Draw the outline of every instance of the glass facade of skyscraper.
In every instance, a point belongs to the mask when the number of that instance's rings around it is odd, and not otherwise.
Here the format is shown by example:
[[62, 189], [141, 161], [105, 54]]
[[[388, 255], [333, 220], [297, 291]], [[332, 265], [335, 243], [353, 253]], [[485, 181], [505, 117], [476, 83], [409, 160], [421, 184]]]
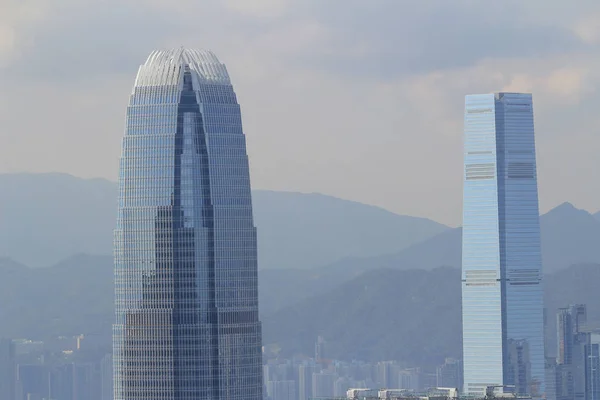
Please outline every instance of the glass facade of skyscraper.
[[256, 232], [253, 221], [248, 161], [239, 105], [225, 67], [211, 52], [178, 49], [153, 52], [139, 70], [127, 110], [127, 119], [120, 163], [118, 220], [115, 232], [115, 296], [116, 318], [113, 335], [114, 400], [262, 400], [261, 324], [258, 319], [258, 298]]
[[483, 395], [487, 386], [497, 386], [499, 392], [513, 392], [540, 397], [544, 394], [544, 368], [543, 293], [536, 163], [532, 98], [530, 94], [499, 93], [466, 96], [464, 147], [464, 182], [462, 274], [464, 392]]

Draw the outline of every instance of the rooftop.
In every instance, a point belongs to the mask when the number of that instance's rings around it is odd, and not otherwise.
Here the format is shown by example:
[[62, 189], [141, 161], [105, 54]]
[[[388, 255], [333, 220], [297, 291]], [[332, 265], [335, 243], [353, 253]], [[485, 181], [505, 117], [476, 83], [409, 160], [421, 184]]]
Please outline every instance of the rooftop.
[[214, 53], [210, 50], [188, 49], [182, 47], [177, 49], [163, 50], [156, 50], [151, 53], [144, 64], [140, 66], [136, 80], [135, 87], [148, 86], [161, 86], [176, 85], [180, 84], [181, 73], [185, 68], [189, 68], [199, 80], [217, 84], [230, 84], [230, 80], [229, 75], [224, 64], [220, 62]]

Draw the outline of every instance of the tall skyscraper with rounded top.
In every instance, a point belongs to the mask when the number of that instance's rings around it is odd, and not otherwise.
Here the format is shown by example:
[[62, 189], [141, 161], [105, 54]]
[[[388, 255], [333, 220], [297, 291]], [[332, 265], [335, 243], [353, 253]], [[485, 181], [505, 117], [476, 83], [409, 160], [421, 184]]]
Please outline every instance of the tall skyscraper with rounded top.
[[497, 392], [510, 392], [520, 395], [531, 395], [534, 399], [545, 397], [544, 313], [536, 159], [532, 95], [520, 93], [497, 93], [467, 96], [465, 110], [463, 235], [462, 246], [462, 295], [464, 392], [483, 396], [489, 386]]
[[258, 318], [258, 296], [256, 231], [253, 220], [248, 161], [239, 105], [226, 68], [212, 52], [184, 49], [153, 52], [139, 69], [127, 110], [127, 118], [120, 162], [118, 219], [115, 234], [115, 297], [116, 319], [113, 332], [114, 384], [114, 400], [262, 400], [261, 325]]

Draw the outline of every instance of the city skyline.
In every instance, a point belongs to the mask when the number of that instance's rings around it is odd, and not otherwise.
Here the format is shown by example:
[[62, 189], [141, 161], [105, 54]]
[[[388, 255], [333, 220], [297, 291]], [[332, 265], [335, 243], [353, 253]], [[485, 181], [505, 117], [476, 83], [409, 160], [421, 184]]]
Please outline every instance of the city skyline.
[[[597, 24], [600, 3], [584, 0], [576, 7], [557, 1], [484, 3], [431, 1], [411, 4], [390, 1], [350, 3], [276, 0], [249, 2], [208, 0], [199, 5], [183, 0], [175, 8], [160, 0], [132, 7], [113, 0], [102, 2], [59, 0], [51, 8], [39, 0], [2, 2], [0, 32], [9, 32], [0, 39], [0, 113], [1, 132], [0, 171], [67, 172], [84, 177], [103, 177], [116, 180], [122, 121], [131, 79], [141, 59], [154, 47], [198, 46], [209, 42], [235, 74], [239, 98], [248, 105], [243, 109], [249, 144], [254, 188], [322, 193], [384, 207], [397, 213], [427, 217], [454, 226], [460, 225], [461, 185], [462, 96], [499, 90], [535, 92], [537, 99], [540, 205], [543, 213], [566, 200], [593, 212], [599, 209], [600, 188], [584, 182], [594, 182], [594, 173], [600, 166], [596, 116], [599, 56]], [[28, 104], [33, 94], [43, 105], [32, 119], [28, 117]], [[72, 110], [71, 124], [63, 124], [64, 109]], [[191, 16], [199, 14], [207, 21], [199, 26]], [[386, 182], [402, 182], [402, 188], [391, 189]], [[101, 109], [104, 118], [89, 125]], [[422, 163], [425, 153], [436, 163]], [[310, 118], [298, 118], [298, 109]]]
[[262, 341], [261, 324], [258, 318], [258, 294], [256, 230], [253, 219], [248, 161], [239, 105], [225, 65], [210, 51], [179, 48], [153, 52], [139, 69], [129, 103], [120, 166], [118, 219], [115, 231], [115, 321], [113, 337], [115, 400], [182, 400], [186, 399], [227, 400], [262, 400]]
[[544, 310], [535, 142], [532, 95], [520, 93], [497, 93], [481, 95], [470, 95], [465, 98], [464, 125], [464, 186], [462, 258], [462, 299], [464, 392], [485, 395], [487, 386], [499, 386], [498, 391], [543, 397], [545, 393]]

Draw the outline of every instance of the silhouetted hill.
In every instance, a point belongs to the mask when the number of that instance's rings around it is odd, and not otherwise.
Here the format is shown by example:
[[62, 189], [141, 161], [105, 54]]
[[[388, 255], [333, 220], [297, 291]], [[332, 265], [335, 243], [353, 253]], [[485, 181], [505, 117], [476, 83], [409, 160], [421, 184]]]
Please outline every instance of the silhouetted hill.
[[298, 303], [307, 298], [327, 292], [336, 288], [348, 280], [360, 275], [363, 271], [358, 270], [346, 269], [342, 271], [332, 268], [315, 268], [307, 270], [305, 269], [300, 270], [296, 269], [283, 270], [279, 269], [268, 269], [259, 271], [259, 289], [260, 311], [262, 315], [269, 315], [285, 307]]
[[564, 203], [542, 216], [541, 221], [543, 260], [546, 272], [554, 272], [568, 265], [590, 263], [600, 263], [600, 222], [587, 211], [578, 209], [569, 203]]
[[448, 229], [447, 227], [427, 219], [399, 215], [377, 207], [314, 193], [309, 194], [268, 191], [253, 191], [254, 212], [259, 238], [259, 255], [262, 268], [308, 268], [329, 264], [343, 257], [368, 257], [397, 251], [408, 247]]
[[[259, 237], [259, 268], [264, 269], [308, 269], [329, 264], [327, 274], [340, 283], [356, 273], [375, 268], [431, 269], [441, 266], [460, 266], [461, 250], [461, 228], [451, 229], [427, 219], [397, 215], [380, 208], [322, 195], [266, 191], [254, 191], [255, 218]], [[100, 179], [85, 180], [64, 174], [3, 174], [0, 180], [0, 256], [9, 257], [32, 267], [47, 266], [78, 253], [112, 255], [112, 230], [115, 222], [117, 189], [115, 183]], [[600, 262], [600, 221], [595, 216], [566, 203], [541, 216], [544, 265], [548, 273], [573, 264]], [[308, 281], [316, 273], [310, 270], [306, 277], [297, 279]]]
[[[553, 272], [571, 265], [582, 263], [600, 263], [600, 222], [587, 211], [577, 209], [569, 203], [564, 203], [540, 217], [543, 264], [545, 272]], [[328, 266], [343, 273], [346, 268], [352, 271], [362, 271], [375, 268], [399, 268], [404, 269], [419, 268], [430, 269], [442, 266], [461, 267], [462, 228], [456, 228], [447, 230], [433, 237], [394, 254], [358, 259], [342, 259]]]
[[409, 360], [419, 365], [436, 363], [445, 356], [459, 356], [461, 324], [460, 313], [460, 272], [455, 268], [438, 268], [431, 271], [382, 269], [372, 270], [322, 295], [308, 299], [296, 305], [285, 308], [264, 320], [264, 344], [278, 342], [285, 354], [291, 355], [297, 352], [312, 355], [316, 335], [322, 335], [328, 340], [327, 349], [330, 358], [373, 360]]
[[[445, 356], [459, 356], [461, 331], [460, 310], [460, 275], [458, 269], [443, 267], [429, 270], [376, 269], [355, 276], [341, 285], [335, 276], [321, 275], [303, 279], [307, 275], [292, 276], [298, 283], [298, 291], [285, 290], [276, 279], [265, 278], [265, 273], [287, 274], [287, 271], [262, 271], [259, 275], [261, 288], [260, 297], [265, 344], [279, 343], [286, 355], [297, 353], [313, 354], [315, 337], [320, 334], [328, 339], [328, 350], [333, 358], [400, 359], [416, 365], [437, 363]], [[57, 335], [94, 334], [104, 345], [109, 346], [113, 316], [112, 260], [110, 256], [76, 255], [52, 267], [31, 269], [7, 259], [0, 259], [0, 336], [11, 337], [45, 338]], [[600, 279], [600, 264], [574, 266], [546, 276], [545, 282], [548, 323], [549, 354], [554, 350], [555, 310], [570, 303], [580, 302], [588, 304], [590, 321], [600, 326], [600, 293], [596, 286]], [[266, 313], [274, 296], [286, 299], [292, 304], [270, 314]], [[311, 296], [311, 287], [320, 290], [320, 295]]]
[[600, 328], [600, 292], [597, 285], [600, 281], [600, 265], [596, 264], [582, 264], [580, 265], [575, 265], [567, 269], [561, 270], [553, 274], [546, 275], [545, 286], [545, 304], [547, 311], [547, 352], [549, 356], [556, 356], [556, 311], [558, 308], [577, 303], [586, 304], [588, 313], [588, 321], [591, 328]]
[[106, 337], [110, 337], [113, 320], [113, 283], [112, 256], [101, 256], [77, 255], [48, 268], [31, 269], [7, 259], [0, 259], [0, 336], [16, 338], [20, 337], [41, 338], [64, 334], [73, 335], [78, 332], [102, 334]]
[[114, 183], [100, 179], [85, 180], [64, 174], [0, 174], [0, 255], [12, 258], [29, 266], [48, 266], [77, 253], [112, 254], [112, 230], [115, 222], [117, 202], [117, 189]]
[[[301, 300], [327, 292], [368, 270], [383, 268], [412, 269], [432, 269], [443, 266], [461, 267], [461, 244], [462, 228], [447, 229], [442, 233], [398, 253], [372, 257], [350, 257], [342, 259], [325, 267], [314, 268], [310, 270], [300, 270], [278, 271], [264, 270], [260, 272], [261, 294], [265, 299], [261, 304], [261, 310], [265, 316], [282, 308], [295, 304]], [[600, 246], [595, 244], [600, 242], [600, 224], [586, 211], [576, 209], [568, 202], [541, 216], [542, 248], [545, 272], [553, 272], [562, 270], [571, 265], [594, 262], [600, 263]]]
[[[254, 191], [253, 195], [255, 219], [258, 228], [260, 268], [310, 268], [329, 263], [346, 256], [371, 256], [398, 251], [447, 229], [447, 227], [427, 219], [397, 215], [380, 208], [322, 195], [266, 191]], [[112, 232], [116, 219], [117, 189], [116, 183], [101, 179], [85, 180], [65, 174], [0, 174], [0, 256], [9, 257], [32, 267], [47, 266], [78, 253], [101, 254], [112, 255]]]
[[[292, 271], [288, 274], [281, 274], [274, 271], [261, 271], [261, 281], [276, 289], [267, 294], [269, 301], [262, 309], [266, 315], [281, 308], [294, 304], [300, 300], [324, 293], [366, 271], [381, 268], [414, 269], [422, 268], [430, 270], [442, 266], [461, 267], [461, 244], [462, 228], [448, 229], [442, 233], [398, 253], [373, 257], [355, 258], [345, 258], [327, 266], [305, 271]], [[600, 224], [588, 212], [576, 209], [568, 202], [541, 216], [542, 248], [545, 272], [555, 272], [576, 264], [600, 262], [600, 246], [595, 244], [600, 242]]]
[[[355, 358], [376, 360], [389, 359], [399, 359], [414, 365], [433, 365], [442, 361], [445, 356], [460, 357], [461, 347], [461, 316], [460, 273], [458, 269], [444, 267], [431, 270], [414, 270], [380, 269], [369, 271], [339, 286], [320, 295], [306, 299], [297, 304], [282, 309], [264, 319], [264, 344], [279, 343], [285, 356], [298, 353], [312, 355], [316, 335], [323, 335], [328, 341], [328, 350], [332, 358], [349, 359]], [[588, 303], [590, 321], [600, 323], [600, 291], [595, 287], [600, 278], [600, 264], [574, 266], [546, 276], [545, 291], [548, 319], [547, 337], [551, 340], [549, 346], [554, 346], [555, 315], [557, 308], [576, 302]]]

